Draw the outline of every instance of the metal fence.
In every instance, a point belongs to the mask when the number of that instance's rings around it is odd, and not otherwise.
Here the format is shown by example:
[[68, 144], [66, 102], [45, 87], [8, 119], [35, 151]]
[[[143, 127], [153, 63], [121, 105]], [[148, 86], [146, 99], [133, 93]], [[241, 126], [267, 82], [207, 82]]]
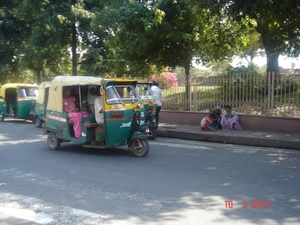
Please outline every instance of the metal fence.
[[237, 113], [258, 115], [277, 116], [300, 117], [300, 75], [277, 75], [273, 73], [264, 76], [256, 74], [233, 74], [202, 77], [191, 77], [191, 86], [190, 98], [186, 99], [185, 87], [181, 86], [174, 88], [163, 88], [163, 110], [186, 110], [186, 106], [189, 105], [189, 111], [202, 111], [209, 112], [213, 107], [218, 106], [223, 107], [226, 105], [230, 105]]

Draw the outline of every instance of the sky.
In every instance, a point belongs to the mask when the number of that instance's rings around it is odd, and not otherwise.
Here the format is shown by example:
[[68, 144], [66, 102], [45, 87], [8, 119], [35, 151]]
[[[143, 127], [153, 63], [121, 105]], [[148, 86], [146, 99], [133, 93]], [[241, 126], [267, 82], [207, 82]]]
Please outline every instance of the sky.
[[[279, 67], [283, 68], [284, 69], [292, 69], [292, 63], [295, 63], [294, 69], [300, 69], [300, 57], [298, 58], [289, 58], [285, 56], [279, 56]], [[267, 61], [266, 57], [255, 57], [253, 61], [256, 65], [261, 66], [263, 66], [267, 64]], [[235, 66], [241, 62], [246, 66], [248, 64], [246, 60], [241, 60], [241, 59], [237, 57], [233, 59], [233, 63], [230, 65]], [[205, 67], [197, 65], [193, 60], [193, 66], [195, 66], [197, 68], [204, 69], [208, 69]]]
[[[300, 58], [289, 58], [285, 56], [280, 56], [279, 59], [279, 67], [282, 67], [284, 69], [292, 69], [292, 63], [295, 63], [295, 65], [294, 69], [299, 69], [300, 67]], [[255, 57], [253, 61], [253, 62], [259, 66], [262, 66], [266, 65], [267, 61], [266, 57]], [[240, 60], [236, 59], [233, 61], [235, 61], [234, 64], [238, 62]]]

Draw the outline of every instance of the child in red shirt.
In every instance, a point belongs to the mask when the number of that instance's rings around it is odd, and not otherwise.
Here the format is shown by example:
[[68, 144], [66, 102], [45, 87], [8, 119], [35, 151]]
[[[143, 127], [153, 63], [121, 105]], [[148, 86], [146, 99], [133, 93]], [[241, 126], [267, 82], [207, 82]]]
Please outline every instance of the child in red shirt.
[[205, 131], [206, 130], [210, 130], [215, 131], [215, 129], [210, 127], [214, 120], [217, 119], [215, 114], [213, 113], [211, 113], [211, 114], [204, 117], [201, 121], [200, 126], [201, 130]]

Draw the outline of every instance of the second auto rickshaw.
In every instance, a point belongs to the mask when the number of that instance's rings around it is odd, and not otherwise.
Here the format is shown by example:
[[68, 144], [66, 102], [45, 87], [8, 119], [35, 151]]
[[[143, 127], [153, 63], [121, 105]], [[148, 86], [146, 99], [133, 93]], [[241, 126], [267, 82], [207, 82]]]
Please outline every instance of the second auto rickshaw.
[[155, 100], [152, 96], [151, 89], [152, 84], [153, 83], [149, 82], [138, 81], [137, 86], [136, 84], [136, 89], [141, 98], [144, 105], [145, 111], [145, 122], [149, 127], [150, 132], [148, 138], [152, 140], [154, 140], [157, 136], [157, 131], [158, 127], [156, 119], [156, 110], [157, 104], [156, 106]]
[[35, 102], [37, 98], [38, 92], [38, 86], [34, 84], [14, 83], [9, 83], [2, 86], [0, 90], [0, 121], [4, 121], [5, 117], [10, 117], [20, 119], [30, 119], [30, 113], [32, 106]]
[[50, 82], [44, 81], [46, 82], [42, 82], [39, 86], [38, 96], [34, 106], [30, 112], [30, 117], [31, 115], [32, 120], [38, 128], [42, 127], [43, 122], [44, 124], [46, 113], [46, 107], [48, 100], [49, 89], [50, 87], [51, 82]]
[[[51, 83], [46, 110], [46, 118], [44, 128], [44, 134], [48, 134], [47, 142], [49, 147], [54, 150], [57, 150], [62, 142], [67, 142], [72, 141], [82, 143], [84, 147], [95, 148], [103, 148], [125, 146], [137, 156], [146, 156], [149, 150], [149, 146], [147, 138], [148, 132], [148, 127], [144, 123], [145, 115], [143, 105], [139, 96], [135, 89], [136, 82], [129, 79], [117, 78], [109, 78], [107, 79], [88, 76], [56, 76]], [[96, 93], [101, 94], [100, 99], [103, 105], [103, 119], [102, 123], [97, 123], [93, 111], [90, 107], [86, 107], [84, 103], [87, 94], [84, 90], [91, 86], [97, 90]], [[64, 111], [67, 98], [62, 96], [66, 96], [73, 91], [75, 93], [76, 105], [74, 109], [68, 108], [69, 112]], [[93, 106], [94, 102], [88, 102], [89, 106]]]

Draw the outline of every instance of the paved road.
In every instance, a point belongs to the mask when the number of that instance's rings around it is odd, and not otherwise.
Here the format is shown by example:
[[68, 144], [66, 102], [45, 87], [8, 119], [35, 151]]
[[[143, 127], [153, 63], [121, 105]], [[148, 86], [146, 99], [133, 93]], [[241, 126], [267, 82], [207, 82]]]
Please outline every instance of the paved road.
[[41, 135], [42, 130], [29, 123], [17, 121], [8, 121], [0, 124], [0, 225], [14, 224], [18, 225], [47, 224], [51, 225], [88, 224], [161, 224], [165, 225], [174, 224], [270, 224], [287, 225], [300, 224], [300, 151], [254, 147], [160, 138], [150, 142], [150, 151], [147, 157], [139, 158], [121, 148], [105, 150], [85, 149], [74, 143], [63, 143], [59, 151], [50, 151], [46, 143], [46, 136]]

